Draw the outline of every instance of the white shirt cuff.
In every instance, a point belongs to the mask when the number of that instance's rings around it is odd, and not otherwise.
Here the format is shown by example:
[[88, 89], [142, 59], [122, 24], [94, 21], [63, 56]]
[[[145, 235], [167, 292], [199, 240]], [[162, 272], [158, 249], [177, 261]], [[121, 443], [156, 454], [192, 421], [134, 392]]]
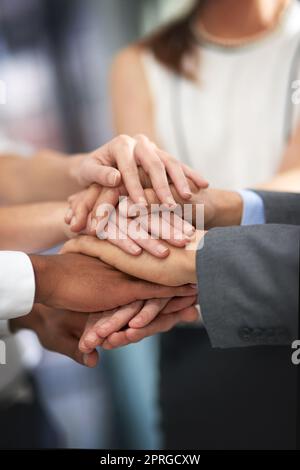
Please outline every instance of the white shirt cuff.
[[0, 251], [0, 320], [6, 320], [22, 316], [28, 314], [32, 309], [34, 301], [35, 291], [35, 279], [33, 267], [29, 257], [25, 253], [12, 251]]

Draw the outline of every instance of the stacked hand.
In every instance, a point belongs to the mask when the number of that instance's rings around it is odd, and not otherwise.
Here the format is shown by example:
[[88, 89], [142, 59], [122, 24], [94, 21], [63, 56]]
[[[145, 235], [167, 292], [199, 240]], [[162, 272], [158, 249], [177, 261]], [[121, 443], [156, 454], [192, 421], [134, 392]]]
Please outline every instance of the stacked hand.
[[[11, 320], [11, 329], [15, 331], [21, 328], [33, 328], [46, 348], [64, 353], [89, 366], [94, 366], [98, 358], [95, 347], [100, 344], [105, 348], [117, 347], [170, 328], [180, 321], [193, 321], [199, 316], [193, 306], [196, 300], [196, 289], [187, 282], [171, 282], [175, 287], [165, 287], [159, 284], [169, 284], [155, 279], [151, 282], [142, 279], [144, 273], [124, 274], [126, 269], [121, 262], [120, 269], [114, 267], [114, 257], [127, 254], [129, 268], [132, 259], [139, 260], [140, 256], [131, 256], [147, 253], [151, 260], [167, 257], [173, 248], [180, 251], [188, 244], [194, 233], [194, 227], [168, 211], [176, 206], [173, 191], [185, 202], [193, 196], [190, 187], [207, 188], [207, 183], [194, 172], [159, 149], [144, 136], [133, 137], [119, 136], [93, 153], [71, 158], [68, 166], [72, 180], [83, 189], [69, 199], [70, 208], [64, 219], [70, 227], [66, 232], [61, 216], [66, 204], [58, 203], [53, 214], [53, 205], [49, 205], [49, 216], [43, 218], [45, 233], [49, 234], [48, 223], [54, 216], [55, 223], [48, 238], [61, 240], [72, 232], [74, 236], [80, 232], [91, 235], [85, 239], [89, 248], [81, 251], [81, 245], [67, 244], [63, 250], [64, 254], [57, 256], [31, 256], [36, 282], [35, 305], [30, 315]], [[98, 254], [93, 250], [93, 242], [101, 242], [95, 237], [96, 231], [99, 238], [108, 239], [107, 245], [118, 252], [108, 253], [107, 260], [97, 260]], [[147, 192], [151, 190], [158, 203], [164, 205], [161, 213], [147, 214]], [[129, 196], [129, 210], [122, 204], [118, 206], [119, 196]], [[144, 212], [137, 217], [132, 212], [135, 203]], [[136, 236], [123, 225], [135, 223]], [[35, 219], [39, 220], [40, 208], [33, 207]], [[84, 330], [83, 336], [78, 350], [78, 340]], [[80, 242], [81, 237], [75, 237], [73, 241]], [[87, 313], [90, 317], [86, 325]], [[112, 235], [117, 229], [117, 236]]]
[[88, 354], [94, 354], [95, 347], [100, 346], [106, 349], [110, 349], [139, 341], [147, 336], [166, 331], [181, 322], [189, 322], [198, 320], [198, 311], [194, 306], [197, 301], [197, 297], [195, 265], [195, 250], [204, 232], [197, 231], [188, 249], [173, 247], [169, 256], [164, 260], [154, 257], [145, 251], [138, 257], [131, 256], [112, 244], [105, 240], [99, 240], [93, 236], [81, 236], [67, 242], [63, 248], [62, 253], [74, 252], [83, 253], [92, 257], [96, 257], [120, 270], [158, 285], [184, 286], [190, 285], [193, 292], [181, 298], [176, 294], [167, 298], [155, 299], [133, 302], [120, 308], [100, 312], [90, 315], [84, 332], [79, 345], [81, 352]]
[[[195, 307], [197, 291], [195, 265], [196, 250], [205, 232], [193, 228], [197, 221], [197, 203], [205, 206], [205, 228], [220, 225], [233, 225], [239, 222], [241, 211], [241, 198], [235, 193], [207, 189], [208, 183], [190, 169], [159, 149], [144, 136], [131, 137], [119, 136], [91, 154], [75, 156], [69, 159], [58, 159], [71, 188], [82, 188], [80, 192], [70, 197], [68, 212], [63, 216], [68, 205], [64, 202], [38, 204], [28, 207], [30, 226], [25, 225], [19, 232], [26, 235], [9, 240], [11, 225], [7, 224], [7, 249], [22, 249], [26, 252], [42, 249], [70, 238], [59, 256], [31, 256], [36, 282], [35, 304], [32, 312], [27, 316], [11, 320], [11, 328], [15, 331], [20, 328], [32, 328], [46, 347], [67, 354], [82, 363], [93, 366], [97, 361], [96, 346], [100, 345], [104, 348], [118, 347], [170, 328], [181, 321], [189, 322], [198, 319], [198, 313]], [[192, 204], [191, 220], [183, 220], [178, 214], [171, 212], [177, 205]], [[15, 219], [21, 220], [23, 209], [15, 208]], [[158, 209], [148, 211], [151, 204], [157, 205]], [[119, 197], [129, 197], [126, 205], [123, 198], [119, 204]], [[77, 345], [80, 337], [80, 351]], [[39, 236], [34, 235], [38, 229]]]
[[[69, 208], [65, 217], [66, 222], [74, 233], [80, 232], [105, 239], [113, 246], [130, 255], [136, 256], [141, 254], [143, 250], [158, 258], [166, 258], [170, 253], [170, 247], [183, 248], [189, 243], [194, 235], [195, 230], [192, 224], [173, 213], [167, 211], [176, 207], [175, 197], [180, 203], [192, 198], [192, 189], [207, 188], [207, 183], [194, 172], [160, 150], [144, 136], [138, 136], [134, 142], [123, 137], [117, 145], [126, 153], [121, 158], [122, 178], [117, 186], [113, 188], [102, 187], [95, 183], [79, 193], [75, 194], [69, 198]], [[147, 301], [137, 301], [117, 309], [90, 315], [80, 343], [81, 352], [90, 353], [99, 345], [108, 349], [138, 341], [151, 334], [167, 330], [181, 321], [195, 321], [198, 317], [198, 313], [194, 306], [196, 302], [196, 293], [183, 299], [176, 297], [165, 299], [151, 299]], [[97, 256], [93, 250], [95, 238], [89, 238], [86, 244], [89, 248], [86, 254]], [[79, 245], [68, 243], [62, 251], [80, 251]], [[148, 211], [149, 203], [162, 204], [159, 208], [161, 212]], [[90, 157], [99, 163], [99, 157], [96, 153]], [[136, 230], [130, 231], [134, 219]], [[107, 262], [114, 265], [114, 260], [110, 257]], [[133, 152], [134, 147], [134, 159], [127, 156]], [[119, 203], [121, 197], [126, 197], [126, 204], [123, 200]], [[105, 158], [106, 164], [111, 164], [110, 160]], [[165, 167], [165, 172], [162, 171], [162, 163]], [[116, 253], [116, 261], [120, 254]], [[148, 266], [150, 273], [152, 266]], [[128, 260], [130, 266], [131, 256]]]
[[[132, 277], [95, 258], [76, 253], [68, 253], [60, 255], [50, 256], [42, 256], [34, 255], [30, 256], [34, 270], [36, 279], [35, 305], [32, 312], [28, 315], [11, 320], [10, 324], [13, 331], [23, 328], [33, 329], [38, 335], [42, 343], [46, 348], [60, 352], [70, 356], [74, 359], [89, 366], [96, 365], [98, 354], [94, 351], [84, 357], [78, 348], [78, 341], [84, 329], [88, 313], [111, 310], [133, 302], [146, 300], [150, 298], [165, 299], [175, 296], [191, 297], [195, 292], [194, 286], [184, 286], [177, 288], [161, 286]], [[93, 236], [93, 240], [98, 241]]]
[[116, 206], [119, 195], [125, 194], [129, 196], [135, 204], [147, 205], [144, 188], [152, 187], [159, 201], [169, 207], [176, 205], [173, 195], [170, 188], [171, 182], [183, 200], [189, 200], [192, 195], [188, 179], [192, 181], [200, 188], [206, 188], [209, 184], [193, 170], [178, 161], [160, 149], [145, 136], [139, 135], [134, 138], [124, 135], [117, 137], [88, 156], [74, 161], [72, 172], [74, 177], [82, 187], [89, 187], [94, 182], [104, 188], [115, 188], [117, 191], [110, 191], [100, 194], [92, 189], [87, 198], [79, 197], [75, 206], [76, 212], [71, 208], [67, 214], [66, 219], [74, 231], [84, 230], [87, 215], [95, 204], [99, 205], [106, 202]]

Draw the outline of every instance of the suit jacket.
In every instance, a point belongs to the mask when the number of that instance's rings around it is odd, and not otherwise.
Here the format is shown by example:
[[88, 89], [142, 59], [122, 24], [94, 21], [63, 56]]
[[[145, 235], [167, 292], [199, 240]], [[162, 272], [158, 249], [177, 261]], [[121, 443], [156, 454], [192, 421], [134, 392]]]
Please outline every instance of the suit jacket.
[[291, 363], [291, 342], [298, 337], [299, 240], [300, 234], [300, 195], [263, 192], [259, 192], [265, 203], [266, 225], [241, 227], [216, 228], [209, 231], [205, 237], [204, 247], [197, 254], [197, 271], [199, 282], [199, 298], [205, 329], [179, 328], [162, 337], [161, 352], [161, 383], [162, 426], [166, 448], [235, 449], [294, 449], [297, 444], [297, 367]]

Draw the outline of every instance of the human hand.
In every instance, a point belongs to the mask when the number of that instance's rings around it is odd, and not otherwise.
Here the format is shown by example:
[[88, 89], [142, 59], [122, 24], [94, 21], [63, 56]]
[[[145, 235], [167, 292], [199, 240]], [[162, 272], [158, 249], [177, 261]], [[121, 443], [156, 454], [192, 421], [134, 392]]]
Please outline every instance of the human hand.
[[[81, 233], [95, 235], [102, 239], [106, 239], [126, 252], [132, 255], [139, 255], [144, 250], [160, 258], [166, 257], [169, 253], [168, 245], [160, 243], [159, 239], [163, 239], [172, 246], [183, 247], [188, 243], [195, 230], [191, 224], [159, 204], [154, 208], [146, 208], [134, 204], [130, 198], [124, 197], [116, 210], [115, 207], [123, 193], [120, 188], [112, 190], [103, 189], [96, 185], [92, 185], [87, 189], [69, 198], [70, 207], [65, 219], [67, 223], [71, 223], [71, 230], [76, 231], [80, 229]], [[121, 210], [127, 202], [135, 212], [129, 215]], [[75, 226], [73, 220], [74, 216], [76, 221]]]
[[35, 304], [31, 312], [27, 315], [10, 320], [10, 330], [14, 333], [22, 329], [30, 329], [36, 333], [42, 346], [49, 350], [68, 356], [80, 364], [90, 367], [96, 366], [99, 358], [98, 353], [95, 349], [89, 353], [85, 353], [80, 351], [78, 346], [80, 338], [84, 330], [88, 316], [86, 313], [81, 313], [72, 311], [53, 309], [39, 304]]
[[90, 315], [79, 343], [79, 349], [84, 353], [90, 354], [96, 347], [101, 346], [105, 349], [113, 349], [130, 343], [139, 341], [148, 336], [161, 332], [167, 331], [179, 322], [192, 322], [199, 319], [198, 311], [194, 307], [197, 297], [195, 296], [189, 296], [191, 297], [167, 299], [154, 299], [144, 302], [138, 301], [114, 310]]
[[82, 312], [96, 312], [106, 310], [127, 304], [133, 301], [154, 298], [158, 298], [191, 295], [195, 292], [191, 286], [183, 286], [175, 289], [163, 287], [155, 284], [145, 282], [127, 275], [104, 263], [95, 258], [74, 253], [60, 255], [46, 256], [30, 255], [36, 279], [35, 303], [41, 303], [50, 307]]
[[[112, 265], [117, 269], [133, 276], [159, 284], [173, 286], [181, 286], [185, 284], [197, 282], [196, 269], [196, 253], [203, 242], [205, 231], [196, 231], [194, 237], [190, 243], [184, 248], [171, 247], [169, 256], [164, 259], [159, 259], [145, 252], [137, 257], [131, 256], [124, 252], [118, 247], [112, 245], [105, 240], [100, 240], [95, 237], [89, 236], [79, 236], [67, 242], [62, 249], [62, 253], [82, 253], [93, 257], [97, 257], [106, 263]], [[148, 298], [155, 298], [154, 295]]]
[[[205, 228], [207, 230], [214, 227], [218, 227], [240, 225], [243, 209], [243, 201], [241, 195], [236, 191], [221, 190], [212, 188], [200, 189], [190, 182], [192, 195], [189, 201], [183, 200], [178, 193], [173, 185], [170, 186], [174, 198], [177, 204], [183, 209], [190, 205], [191, 211], [191, 220], [189, 220], [197, 229], [201, 229]], [[160, 203], [152, 188], [146, 188], [145, 193], [147, 200], [149, 206]], [[130, 210], [130, 203], [128, 207]]]
[[183, 199], [189, 199], [191, 195], [190, 189], [187, 180], [187, 176], [191, 179], [200, 187], [207, 187], [208, 183], [194, 171], [178, 161], [160, 149], [144, 135], [138, 135], [133, 138], [126, 135], [120, 135], [87, 156], [76, 161], [73, 170], [74, 177], [82, 187], [86, 187], [93, 183], [97, 183], [106, 187], [115, 187], [120, 184], [121, 179], [129, 195], [135, 203], [146, 204], [144, 192], [139, 178], [138, 167], [142, 167], [149, 177], [153, 188], [158, 197], [161, 202], [171, 206], [175, 203], [169, 187], [168, 176], [175, 186], [178, 192]]

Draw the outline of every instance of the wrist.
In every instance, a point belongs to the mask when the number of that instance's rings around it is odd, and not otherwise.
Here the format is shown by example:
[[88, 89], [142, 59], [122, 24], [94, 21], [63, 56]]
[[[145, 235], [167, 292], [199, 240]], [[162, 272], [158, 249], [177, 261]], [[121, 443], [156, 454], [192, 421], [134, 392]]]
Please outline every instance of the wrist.
[[16, 333], [21, 330], [23, 329], [27, 329], [32, 330], [34, 331], [39, 320], [39, 304], [34, 304], [33, 308], [29, 314], [9, 320], [9, 328], [11, 332], [12, 333]]
[[49, 271], [53, 277], [54, 274], [52, 267], [48, 265], [52, 263], [51, 256], [37, 255], [29, 255], [33, 267], [35, 278], [35, 297], [34, 302], [44, 304], [49, 296], [51, 291], [51, 285], [49, 277]]
[[208, 217], [206, 217], [206, 209], [205, 212], [205, 228], [208, 229], [215, 227], [233, 226], [240, 225], [242, 217], [243, 207], [243, 200], [241, 196], [238, 192], [234, 191], [230, 191], [213, 189], [209, 189], [210, 197], [210, 202], [211, 206], [209, 212], [210, 212]]
[[185, 279], [186, 283], [197, 284], [197, 277], [196, 262], [197, 254], [198, 250], [202, 249], [204, 242], [204, 238], [206, 231], [201, 230], [197, 230], [193, 239], [190, 243], [185, 249], [186, 250]]

